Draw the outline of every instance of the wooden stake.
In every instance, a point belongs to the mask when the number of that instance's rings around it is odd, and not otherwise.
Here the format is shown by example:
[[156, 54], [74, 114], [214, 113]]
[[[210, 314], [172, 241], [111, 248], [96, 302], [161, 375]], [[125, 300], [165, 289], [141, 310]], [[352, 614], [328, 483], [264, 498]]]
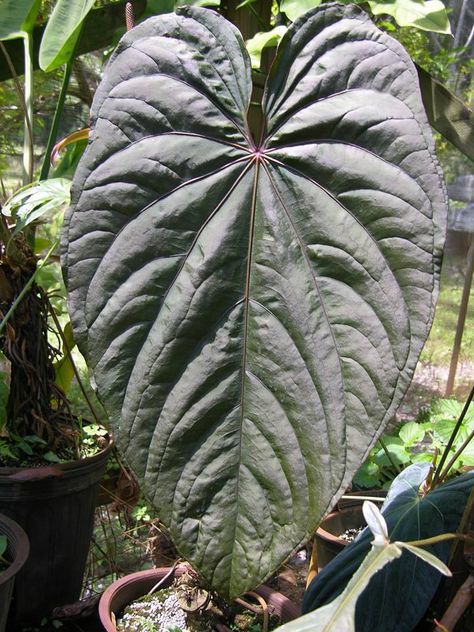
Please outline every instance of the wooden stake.
[[445, 395], [447, 398], [452, 394], [461, 346], [462, 339], [467, 313], [474, 269], [474, 236], [471, 236], [470, 244], [467, 257], [467, 266], [462, 296], [457, 325], [451, 360]]

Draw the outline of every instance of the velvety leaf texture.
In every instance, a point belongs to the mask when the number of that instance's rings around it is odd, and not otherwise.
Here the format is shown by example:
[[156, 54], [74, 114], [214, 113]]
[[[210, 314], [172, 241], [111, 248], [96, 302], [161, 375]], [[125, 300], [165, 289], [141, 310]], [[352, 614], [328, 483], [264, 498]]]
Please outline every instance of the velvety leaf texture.
[[112, 57], [93, 103], [91, 141], [74, 179], [72, 205], [63, 237], [64, 263], [76, 340], [85, 356], [111, 418], [117, 442], [169, 529], [180, 551], [223, 595], [234, 596], [258, 584], [312, 533], [319, 520], [344, 489], [398, 405], [409, 382], [432, 319], [445, 221], [444, 191], [411, 62], [399, 44], [378, 30], [359, 8], [327, 5], [298, 19], [284, 37], [266, 87], [263, 106], [266, 127], [261, 141], [253, 141], [246, 118], [252, 88], [249, 58], [238, 30], [212, 11], [188, 7], [146, 21], [124, 36]]
[[[402, 556], [375, 574], [357, 602], [356, 611], [356, 632], [411, 632], [425, 613], [441, 581], [442, 574], [405, 549]], [[396, 485], [392, 488], [382, 511], [387, 523], [390, 540], [406, 542], [432, 537], [446, 533], [453, 533], [458, 530], [474, 481], [474, 474], [470, 472], [456, 478], [435, 489], [424, 497], [418, 495], [419, 483], [415, 465], [411, 476], [400, 475]], [[304, 596], [303, 613], [310, 612], [332, 601], [342, 592], [370, 550], [373, 537], [369, 530], [365, 529], [356, 540], [347, 547], [313, 579]], [[447, 564], [452, 541], [442, 541], [424, 548]]]

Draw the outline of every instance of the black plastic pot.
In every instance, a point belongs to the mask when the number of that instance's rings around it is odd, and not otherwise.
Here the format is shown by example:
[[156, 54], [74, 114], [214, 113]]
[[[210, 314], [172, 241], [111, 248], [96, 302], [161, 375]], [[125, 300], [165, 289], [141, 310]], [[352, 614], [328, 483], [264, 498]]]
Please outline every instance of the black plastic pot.
[[9, 562], [9, 566], [2, 572], [0, 572], [0, 632], [4, 632], [6, 628], [6, 623], [13, 592], [13, 589], [16, 576], [20, 571], [24, 565], [28, 557], [29, 551], [29, 543], [28, 538], [24, 530], [13, 520], [0, 513], [0, 535], [6, 535], [7, 539], [7, 547], [5, 555], [5, 559]]
[[14, 600], [10, 609], [8, 631], [28, 625], [36, 624], [49, 615], [55, 607], [75, 602], [80, 597], [87, 555], [93, 528], [94, 511], [99, 482], [104, 474], [106, 463], [112, 447], [111, 441], [107, 448], [95, 456], [64, 464], [29, 469], [15, 468], [0, 468], [0, 511], [11, 517], [23, 527], [30, 539], [30, 555], [22, 570], [17, 575], [14, 591]]

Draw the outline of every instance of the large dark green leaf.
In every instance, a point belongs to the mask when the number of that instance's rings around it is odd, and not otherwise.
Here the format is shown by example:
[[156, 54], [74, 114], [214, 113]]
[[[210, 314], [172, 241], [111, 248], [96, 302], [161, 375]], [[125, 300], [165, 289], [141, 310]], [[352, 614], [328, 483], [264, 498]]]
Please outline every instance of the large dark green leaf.
[[[441, 579], [440, 573], [405, 550], [401, 556], [376, 574], [358, 600], [356, 610], [356, 631], [362, 632], [411, 632], [425, 612], [435, 593]], [[474, 473], [468, 473], [445, 484], [423, 497], [418, 496], [418, 488], [430, 468], [430, 463], [411, 465], [394, 481], [382, 511], [387, 523], [390, 540], [406, 542], [457, 531], [474, 481]], [[372, 535], [367, 528], [357, 540], [343, 551], [314, 578], [306, 592], [303, 604], [303, 612], [309, 612], [331, 601], [341, 593], [371, 548]], [[444, 562], [448, 561], [452, 541], [444, 541], [425, 548]]]
[[180, 550], [224, 595], [236, 595], [256, 585], [306, 539], [347, 484], [397, 407], [410, 380], [433, 315], [444, 223], [444, 192], [416, 82], [416, 72], [400, 45], [376, 29], [361, 10], [329, 4], [297, 21], [284, 37], [262, 103], [267, 127], [261, 142], [252, 140], [246, 118], [252, 88], [249, 60], [239, 33], [221, 17], [208, 10], [187, 7], [141, 24], [123, 38], [107, 69], [93, 105], [91, 142], [78, 169], [63, 245], [75, 339], [85, 355], [111, 419], [118, 444], [157, 507]]

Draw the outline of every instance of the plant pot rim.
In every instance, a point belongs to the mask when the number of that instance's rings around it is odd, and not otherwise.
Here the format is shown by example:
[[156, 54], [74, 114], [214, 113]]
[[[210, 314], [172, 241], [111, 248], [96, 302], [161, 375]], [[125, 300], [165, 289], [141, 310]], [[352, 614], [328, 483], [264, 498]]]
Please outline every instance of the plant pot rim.
[[323, 526], [327, 520], [341, 516], [341, 514], [347, 515], [353, 513], [360, 514], [363, 520], [362, 508], [362, 504], [356, 505], [347, 507], [340, 510], [334, 511], [328, 514], [323, 520], [317, 530], [318, 536], [327, 541], [334, 543], [341, 544], [345, 546], [349, 543], [340, 537], [333, 534], [326, 530]]
[[[125, 576], [115, 581], [105, 590], [100, 599], [98, 608], [100, 621], [106, 632], [116, 632], [116, 625], [112, 617], [115, 613], [112, 609], [112, 599], [118, 593], [125, 590], [135, 583], [148, 580], [156, 582], [163, 578], [173, 567], [160, 567], [136, 572]], [[297, 605], [284, 595], [266, 585], [258, 586], [253, 592], [261, 595], [281, 618], [283, 622], [296, 618], [301, 614], [300, 609]], [[175, 575], [180, 575], [191, 568], [189, 564], [185, 562], [177, 565], [170, 577], [171, 580]], [[219, 630], [231, 631], [225, 626], [221, 625]]]
[[[62, 472], [70, 472], [88, 465], [95, 465], [95, 463], [103, 458], [105, 454], [109, 455], [115, 445], [110, 430], [104, 438], [108, 441], [107, 446], [101, 449], [94, 455], [61, 463], [53, 463], [42, 465], [36, 467], [26, 466], [10, 467], [12, 466], [0, 466], [0, 477], [10, 477], [30, 471], [32, 475], [28, 480], [38, 480], [46, 478], [45, 472], [51, 472], [50, 476], [54, 476], [54, 470], [59, 470]], [[36, 471], [37, 476], [33, 476]]]
[[[16, 521], [1, 513], [0, 514], [0, 525], [5, 525], [10, 533], [12, 531], [15, 535], [15, 543], [14, 559], [4, 571], [0, 573], [0, 586], [6, 583], [19, 572], [25, 563], [29, 555], [30, 546], [28, 537], [23, 529]], [[10, 534], [6, 533], [7, 537]]]

